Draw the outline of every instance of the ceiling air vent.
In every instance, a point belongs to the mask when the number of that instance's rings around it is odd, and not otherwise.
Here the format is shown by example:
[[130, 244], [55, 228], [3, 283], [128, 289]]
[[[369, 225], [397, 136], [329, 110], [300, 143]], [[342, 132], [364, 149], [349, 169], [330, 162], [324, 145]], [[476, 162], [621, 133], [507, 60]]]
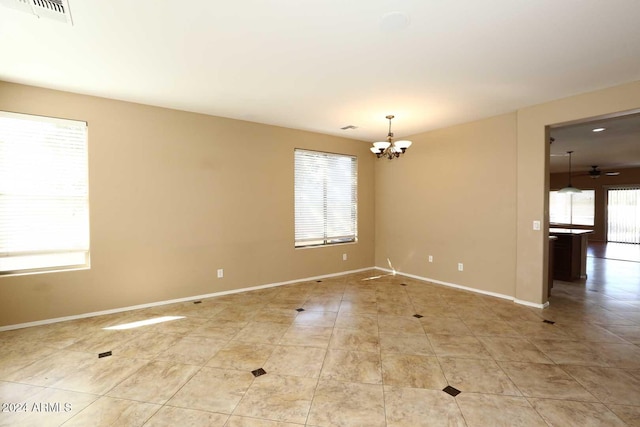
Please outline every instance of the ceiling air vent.
[[68, 3], [68, 0], [0, 0], [0, 5], [25, 12], [34, 15], [39, 18], [43, 18], [53, 20], [71, 25], [73, 24]]

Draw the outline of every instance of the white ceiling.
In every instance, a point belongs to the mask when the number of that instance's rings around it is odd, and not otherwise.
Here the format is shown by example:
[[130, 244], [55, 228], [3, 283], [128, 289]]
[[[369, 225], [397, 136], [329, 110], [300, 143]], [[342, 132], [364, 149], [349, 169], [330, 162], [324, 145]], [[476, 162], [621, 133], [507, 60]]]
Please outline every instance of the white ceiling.
[[[74, 26], [35, 17], [0, 6], [0, 80], [9, 81], [331, 134], [365, 140], [378, 140], [387, 136], [386, 114], [396, 114], [393, 129], [398, 137], [507, 112], [529, 105], [640, 79], [640, 0], [545, 0], [525, 1], [503, 0], [326, 0], [322, 1], [276, 0], [215, 1], [193, 0], [186, 2], [158, 0], [70, 0]], [[344, 125], [359, 126], [356, 130], [341, 131]]]
[[[592, 165], [603, 171], [618, 171], [625, 168], [640, 167], [640, 113], [554, 128], [550, 130], [550, 135], [553, 139], [550, 148], [550, 173], [567, 172], [569, 168], [569, 162], [568, 151], [573, 151], [571, 158], [572, 164], [572, 170], [577, 172], [590, 170]], [[606, 128], [601, 132], [592, 132], [597, 128]]]

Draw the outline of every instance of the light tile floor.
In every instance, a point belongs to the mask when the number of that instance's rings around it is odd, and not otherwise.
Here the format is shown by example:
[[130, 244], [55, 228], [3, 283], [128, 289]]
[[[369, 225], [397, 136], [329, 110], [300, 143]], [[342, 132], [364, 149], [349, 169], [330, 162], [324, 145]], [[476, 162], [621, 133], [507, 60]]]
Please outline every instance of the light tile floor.
[[[368, 426], [640, 426], [640, 298], [635, 292], [595, 292], [580, 284], [556, 283], [550, 309], [540, 310], [517, 305], [513, 302], [372, 271], [344, 276], [190, 302], [0, 333], [0, 426], [224, 426], [229, 427]], [[162, 316], [181, 316], [185, 318], [127, 330], [107, 330], [103, 328]], [[449, 385], [461, 391], [455, 398], [441, 390]], [[267, 373], [256, 377], [251, 372], [262, 367]], [[99, 359], [98, 354], [109, 351], [113, 354]]]

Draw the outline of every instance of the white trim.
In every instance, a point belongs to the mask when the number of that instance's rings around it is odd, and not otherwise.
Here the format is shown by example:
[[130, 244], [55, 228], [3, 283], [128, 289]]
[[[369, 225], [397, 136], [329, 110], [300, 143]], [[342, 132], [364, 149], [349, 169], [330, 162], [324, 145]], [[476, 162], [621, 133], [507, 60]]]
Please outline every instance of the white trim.
[[419, 280], [468, 291], [499, 298], [513, 301], [514, 303], [540, 309], [545, 308], [549, 306], [549, 302], [545, 302], [544, 304], [539, 304], [523, 300], [516, 299], [515, 297], [503, 294], [483, 290], [438, 280], [392, 270], [380, 267], [374, 267], [379, 270], [412, 278]]
[[47, 123], [51, 123], [56, 125], [67, 126], [74, 126], [83, 125], [86, 129], [88, 126], [86, 120], [82, 120], [62, 118], [38, 115], [29, 114], [6, 111], [0, 111], [0, 116], [2, 116], [13, 119], [36, 121]]
[[535, 308], [542, 309], [546, 308], [550, 305], [548, 301], [542, 304], [535, 303], [523, 300], [518, 300], [520, 299], [513, 298], [514, 303], [523, 305]]
[[255, 290], [281, 286], [296, 283], [351, 274], [374, 269], [376, 267], [369, 267], [359, 269], [298, 279], [281, 282], [229, 290], [206, 294], [168, 300], [125, 307], [62, 317], [4, 326], [0, 326], [0, 332], [5, 331], [49, 324], [61, 322], [70, 320], [74, 320], [103, 315], [112, 314], [129, 311], [165, 305], [169, 304], [209, 298]]

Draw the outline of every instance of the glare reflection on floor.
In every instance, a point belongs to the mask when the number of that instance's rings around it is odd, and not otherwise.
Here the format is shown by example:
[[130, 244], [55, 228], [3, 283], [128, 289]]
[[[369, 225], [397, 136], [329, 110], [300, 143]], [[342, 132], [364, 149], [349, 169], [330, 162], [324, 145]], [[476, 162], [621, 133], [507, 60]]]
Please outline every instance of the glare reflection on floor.
[[164, 316], [140, 321], [138, 321], [124, 324], [102, 328], [105, 330], [123, 330], [136, 328], [160, 323], [170, 321], [181, 319], [185, 318], [185, 316]]

